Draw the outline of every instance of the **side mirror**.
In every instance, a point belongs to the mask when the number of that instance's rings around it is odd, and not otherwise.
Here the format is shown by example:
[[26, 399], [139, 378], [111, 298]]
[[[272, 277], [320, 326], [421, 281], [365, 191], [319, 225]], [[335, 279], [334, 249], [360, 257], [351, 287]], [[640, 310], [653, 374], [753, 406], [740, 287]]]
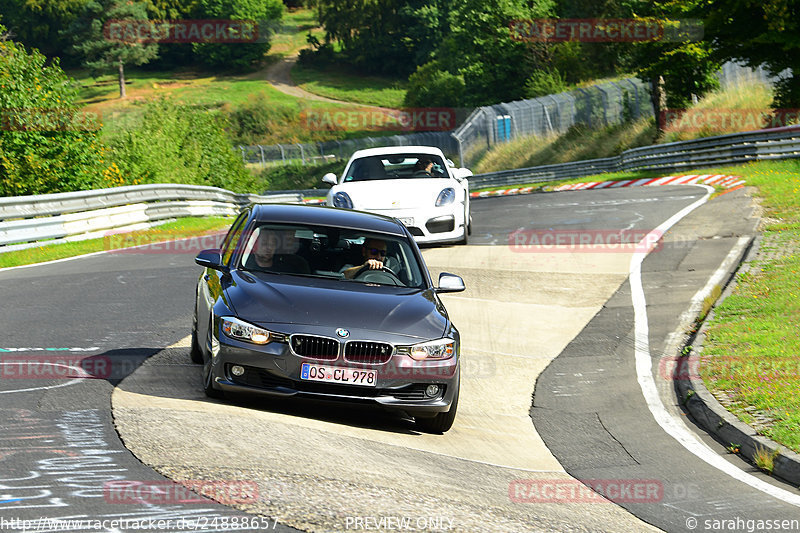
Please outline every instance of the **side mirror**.
[[323, 176], [322, 181], [327, 184], [333, 185], [337, 185], [337, 178], [336, 174], [332, 173], [328, 173]]
[[226, 272], [227, 268], [222, 263], [220, 249], [208, 249], [202, 251], [196, 256], [195, 261], [198, 265], [220, 271]]
[[442, 272], [439, 277], [438, 287], [434, 288], [437, 293], [460, 292], [465, 290], [465, 285], [463, 279], [459, 276], [450, 273]]

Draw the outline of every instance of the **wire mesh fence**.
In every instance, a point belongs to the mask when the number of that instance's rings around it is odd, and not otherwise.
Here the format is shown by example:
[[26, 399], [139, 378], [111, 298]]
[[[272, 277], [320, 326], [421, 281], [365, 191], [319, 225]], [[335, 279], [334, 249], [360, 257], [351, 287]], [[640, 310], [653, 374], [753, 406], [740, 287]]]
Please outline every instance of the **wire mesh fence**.
[[525, 136], [548, 136], [566, 132], [572, 125], [581, 124], [595, 128], [645, 116], [653, 116], [653, 108], [647, 85], [639, 79], [629, 78], [547, 96], [477, 108], [469, 117], [466, 122], [453, 133], [459, 143], [459, 158], [463, 166], [469, 166], [495, 145]]
[[457, 156], [459, 152], [457, 142], [450, 132], [421, 132], [411, 134], [387, 136], [369, 137], [313, 143], [304, 143], [269, 145], [238, 146], [245, 163], [265, 165], [276, 163], [281, 164], [289, 163], [310, 164], [316, 164], [337, 159], [348, 159], [356, 150], [382, 146], [405, 146], [418, 145], [439, 147], [448, 157], [453, 158]]

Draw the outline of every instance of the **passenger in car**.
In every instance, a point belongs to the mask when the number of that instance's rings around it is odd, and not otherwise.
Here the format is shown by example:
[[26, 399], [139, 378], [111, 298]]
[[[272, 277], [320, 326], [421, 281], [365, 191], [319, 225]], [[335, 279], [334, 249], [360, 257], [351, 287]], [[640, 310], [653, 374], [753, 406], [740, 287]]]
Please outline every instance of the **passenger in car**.
[[245, 263], [245, 268], [253, 270], [261, 270], [274, 272], [307, 274], [311, 271], [305, 259], [295, 254], [299, 246], [293, 230], [286, 230], [276, 231], [260, 228], [257, 235], [250, 254]]

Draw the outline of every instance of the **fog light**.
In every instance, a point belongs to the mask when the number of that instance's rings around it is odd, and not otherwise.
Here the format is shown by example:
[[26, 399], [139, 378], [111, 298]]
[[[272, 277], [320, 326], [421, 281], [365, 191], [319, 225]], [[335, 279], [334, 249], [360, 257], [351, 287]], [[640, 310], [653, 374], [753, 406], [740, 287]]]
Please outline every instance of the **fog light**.
[[237, 365], [235, 365], [231, 367], [231, 372], [233, 375], [238, 377], [243, 375], [245, 371], [244, 367]]
[[428, 385], [425, 391], [426, 396], [431, 398], [437, 396], [439, 393], [440, 389], [439, 385], [433, 384], [429, 385]]

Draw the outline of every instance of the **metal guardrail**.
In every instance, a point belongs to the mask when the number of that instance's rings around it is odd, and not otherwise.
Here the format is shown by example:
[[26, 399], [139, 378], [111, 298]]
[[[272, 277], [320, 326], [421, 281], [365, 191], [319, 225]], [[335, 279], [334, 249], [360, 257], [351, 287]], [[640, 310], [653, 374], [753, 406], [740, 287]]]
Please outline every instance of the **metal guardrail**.
[[302, 194], [284, 193], [272, 195], [237, 194], [220, 188], [174, 184], [132, 186], [44, 195], [0, 198], [0, 252], [42, 245], [42, 240], [56, 239], [52, 242], [71, 241], [102, 237], [111, 232], [129, 231], [146, 228], [166, 220], [189, 216], [234, 215], [243, 207], [253, 202], [274, 203], [286, 202], [295, 203], [302, 202]]
[[507, 186], [575, 178], [604, 173], [635, 170], [672, 171], [686, 169], [747, 163], [757, 161], [800, 158], [800, 127], [785, 127], [775, 129], [738, 133], [631, 149], [613, 157], [478, 174], [470, 178], [470, 189]]
[[[324, 196], [328, 190], [285, 191], [269, 195], [236, 194], [220, 188], [172, 184], [134, 186], [46, 195], [0, 198], [0, 252], [40, 245], [42, 240], [52, 239], [56, 242], [101, 237], [112, 231], [119, 232], [145, 228], [161, 221], [188, 216], [233, 215], [242, 207], [254, 202], [302, 202], [305, 195]], [[756, 161], [800, 158], [800, 126], [747, 132], [631, 149], [615, 157], [480, 174], [469, 178], [471, 189], [508, 186], [566, 179], [618, 171], [637, 170], [672, 171], [684, 169], [745, 163]]]

